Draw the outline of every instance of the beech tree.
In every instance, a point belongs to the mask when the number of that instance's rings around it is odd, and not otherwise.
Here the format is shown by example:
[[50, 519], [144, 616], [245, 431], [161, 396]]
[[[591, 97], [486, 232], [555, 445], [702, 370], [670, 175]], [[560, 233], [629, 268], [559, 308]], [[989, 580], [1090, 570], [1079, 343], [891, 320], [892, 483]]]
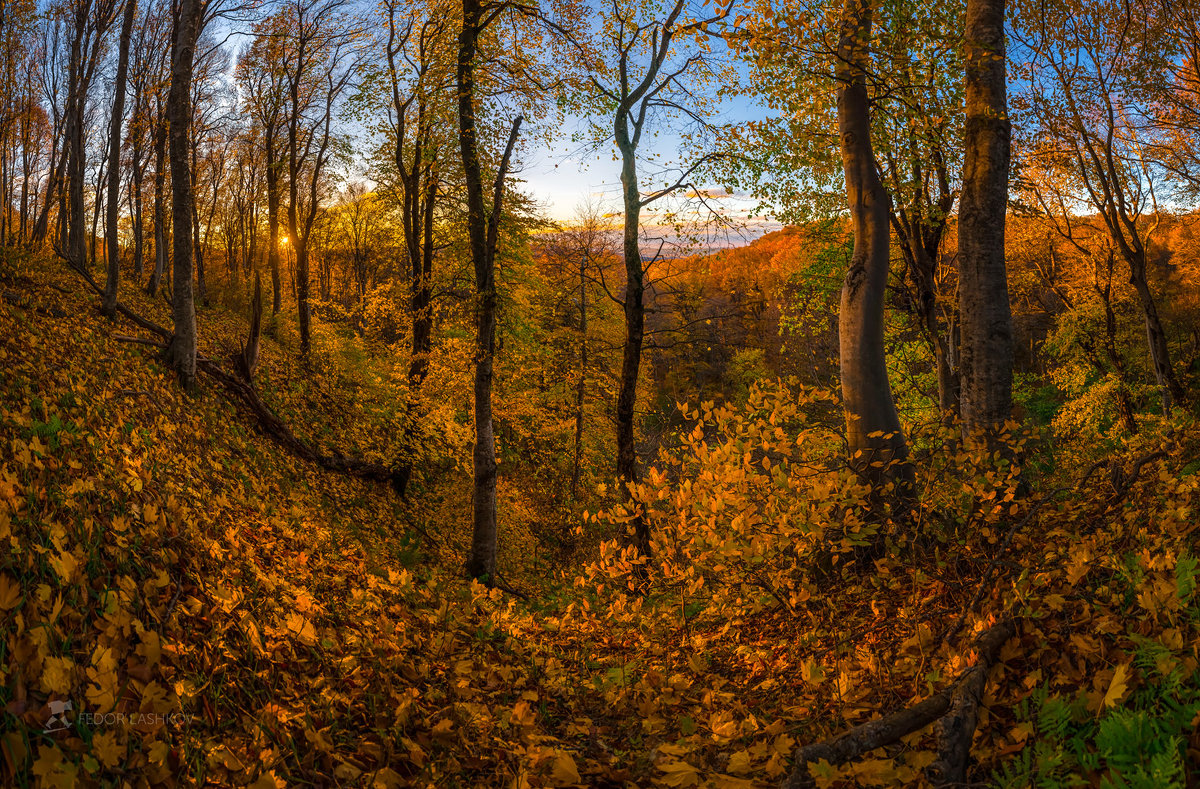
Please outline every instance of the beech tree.
[[842, 286], [839, 331], [842, 393], [851, 465], [877, 482], [894, 477], [906, 486], [911, 485], [907, 446], [891, 392], [884, 349], [884, 299], [888, 280], [891, 200], [879, 176], [871, 139], [870, 107], [866, 81], [870, 64], [868, 50], [873, 12], [870, 0], [845, 0], [837, 49], [838, 119], [847, 198], [854, 235], [854, 251]]
[[486, 204], [484, 175], [480, 157], [476, 60], [479, 54], [481, 36], [508, 5], [463, 0], [456, 72], [460, 148], [467, 198], [467, 225], [476, 290], [476, 331], [473, 392], [475, 439], [473, 454], [473, 534], [466, 569], [472, 578], [495, 582], [498, 529], [496, 505], [496, 477], [497, 471], [492, 406], [497, 304], [495, 264], [507, 172], [523, 119], [519, 114], [514, 118], [491, 188], [491, 210]]
[[59, 252], [74, 268], [85, 269], [88, 263], [85, 206], [85, 184], [87, 164], [85, 156], [86, 116], [90, 92], [103, 51], [103, 39], [114, 17], [117, 6], [116, 0], [104, 0], [94, 3], [83, 0], [76, 0], [65, 9], [72, 24], [71, 40], [68, 59], [66, 83], [67, 98], [64, 113], [64, 160], [66, 164], [67, 204], [67, 223], [60, 222], [61, 233]]
[[958, 315], [954, 295], [956, 272], [943, 250], [959, 191], [958, 171], [962, 164], [964, 67], [960, 35], [964, 16], [958, 4], [917, 4], [891, 3], [881, 21], [874, 56], [878, 63], [869, 79], [879, 84], [872, 107], [873, 138], [882, 179], [892, 198], [890, 221], [907, 275], [896, 279], [908, 298], [902, 306], [913, 311], [932, 358], [937, 381], [938, 408], [946, 419], [959, 417]]
[[122, 132], [130, 42], [137, 10], [136, 0], [124, 0], [124, 13], [118, 48], [118, 62], [115, 79], [113, 104], [110, 121], [109, 158], [110, 163], [108, 182], [106, 227], [107, 259], [107, 275], [102, 310], [107, 317], [114, 317], [120, 276], [120, 254], [118, 232], [120, 201]]
[[322, 188], [327, 166], [334, 152], [333, 127], [337, 106], [353, 75], [352, 61], [356, 53], [357, 26], [346, 12], [347, 0], [329, 0], [315, 5], [299, 0], [293, 0], [283, 10], [281, 60], [277, 65], [285, 76], [287, 101], [283, 121], [286, 132], [286, 154], [289, 191], [287, 211], [290, 245], [296, 256], [295, 267], [301, 354], [308, 355], [311, 339], [309, 240], [321, 206]]
[[1007, 208], [1010, 143], [1010, 123], [1006, 105], [1005, 0], [967, 0], [965, 37], [966, 51], [966, 118], [962, 188], [959, 211], [959, 309], [961, 321], [962, 416], [964, 432], [970, 435], [998, 429], [1011, 417], [1012, 357], [1012, 327], [1005, 262], [1005, 220]]
[[[613, 142], [620, 163], [621, 201], [623, 212], [622, 246], [626, 284], [619, 300], [625, 314], [625, 331], [616, 414], [617, 473], [630, 505], [632, 535], [641, 555], [651, 555], [649, 528], [632, 497], [632, 487], [640, 478], [637, 444], [637, 393], [646, 336], [646, 297], [648, 270], [654, 260], [646, 260], [642, 252], [642, 215], [653, 205], [686, 189], [697, 193], [697, 175], [720, 154], [715, 152], [682, 151], [684, 161], [655, 166], [648, 163], [643, 144], [673, 124], [682, 132], [688, 127], [699, 140], [713, 131], [712, 98], [701, 94], [721, 69], [716, 55], [705, 40], [708, 28], [724, 20], [733, 4], [718, 4], [715, 10], [695, 7], [687, 0], [641, 5], [616, 0], [601, 7], [602, 28], [597, 41], [576, 39], [577, 51], [590, 67], [581, 101], [590, 118], [591, 147]], [[662, 180], [661, 187], [646, 188], [650, 180]]]
[[180, 0], [173, 10], [174, 24], [171, 47], [171, 79], [165, 109], [165, 118], [169, 128], [168, 141], [172, 191], [172, 264], [173, 272], [172, 313], [174, 328], [168, 353], [183, 386], [189, 390], [195, 386], [197, 356], [197, 333], [193, 278], [193, 239], [192, 232], [193, 192], [190, 157], [190, 133], [192, 117], [192, 80], [196, 45], [205, 24], [210, 0]]
[[[772, 85], [767, 96], [789, 111], [779, 122], [755, 126], [748, 137], [766, 147], [763, 154], [747, 163], [752, 178], [768, 196], [794, 187], [794, 194], [784, 205], [786, 217], [837, 214], [848, 206], [854, 246], [841, 289], [838, 323], [840, 376], [850, 465], [879, 486], [897, 482], [900, 494], [909, 495], [912, 471], [907, 461], [908, 451], [891, 389], [884, 344], [884, 311], [889, 272], [893, 201], [880, 175], [874, 133], [887, 124], [876, 124], [873, 94], [887, 91], [891, 85], [874, 81], [886, 75], [872, 48], [878, 5], [872, 0], [847, 0], [839, 6], [823, 5], [817, 15], [801, 4], [781, 10], [797, 35], [783, 43], [775, 37], [771, 23], [752, 23], [738, 41], [754, 65], [758, 79]], [[941, 238], [923, 238], [932, 227], [911, 212], [901, 225], [909, 244], [919, 240], [926, 250]], [[920, 202], [922, 215], [932, 217], [928, 206]], [[836, 103], [830, 101], [830, 85], [836, 88]], [[908, 53], [904, 44], [890, 49]]]
[[[401, 224], [408, 269], [411, 324], [408, 377], [409, 395], [405, 433], [406, 454], [413, 452], [421, 388], [429, 371], [433, 321], [433, 270], [435, 246], [435, 222], [447, 148], [452, 147], [442, 131], [449, 124], [452, 103], [447, 89], [453, 84], [450, 26], [443, 7], [436, 4], [405, 11], [401, 4], [388, 0], [386, 53], [390, 101], [387, 112], [391, 145], [389, 171], [396, 179]], [[404, 492], [412, 473], [412, 458], [403, 461], [398, 487]]]
[[283, 16], [274, 15], [256, 24], [254, 40], [238, 64], [238, 78], [247, 96], [247, 106], [253, 122], [258, 128], [264, 160], [267, 212], [267, 233], [266, 254], [272, 289], [272, 314], [278, 314], [282, 304], [282, 283], [280, 257], [281, 179], [285, 172], [283, 136], [283, 118], [287, 97], [286, 76], [279, 64], [283, 57]]

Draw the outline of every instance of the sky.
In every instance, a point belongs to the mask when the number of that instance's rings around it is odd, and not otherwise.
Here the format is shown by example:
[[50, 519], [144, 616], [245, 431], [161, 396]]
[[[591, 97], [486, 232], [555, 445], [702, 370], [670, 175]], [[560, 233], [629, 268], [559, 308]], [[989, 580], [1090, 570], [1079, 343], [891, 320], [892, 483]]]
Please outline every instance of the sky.
[[[569, 118], [551, 134], [549, 144], [533, 144], [525, 153], [523, 165], [516, 177], [523, 181], [522, 188], [544, 206], [548, 217], [558, 221], [568, 221], [589, 201], [598, 202], [606, 211], [621, 212], [620, 163], [615, 157], [616, 149], [611, 140], [601, 149], [581, 152], [579, 143], [572, 140], [572, 134], [586, 125], [581, 118]], [[711, 119], [715, 125], [765, 118], [768, 111], [753, 98], [746, 96], [733, 96], [722, 99]], [[676, 157], [681, 138], [668, 127], [660, 125], [656, 134], [646, 133], [639, 151], [639, 160], [673, 161]], [[757, 204], [756, 200], [744, 196], [721, 201], [731, 216], [747, 217]], [[649, 176], [653, 169], [643, 164], [638, 168], [644, 177], [642, 191], [664, 186], [663, 182], [653, 183]], [[723, 185], [716, 183], [700, 183], [700, 188], [719, 191]], [[611, 118], [604, 118], [598, 124], [611, 129]], [[762, 217], [751, 224], [762, 224]]]

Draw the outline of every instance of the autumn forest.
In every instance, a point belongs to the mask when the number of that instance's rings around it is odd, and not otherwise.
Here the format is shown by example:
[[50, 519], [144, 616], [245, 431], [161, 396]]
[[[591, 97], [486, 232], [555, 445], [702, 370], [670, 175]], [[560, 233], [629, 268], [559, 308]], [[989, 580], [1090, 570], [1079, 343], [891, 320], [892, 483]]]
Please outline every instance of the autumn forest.
[[0, 785], [19, 787], [831, 787], [886, 786], [1192, 787], [1200, 784], [1200, 5], [1193, 0], [0, 0]]

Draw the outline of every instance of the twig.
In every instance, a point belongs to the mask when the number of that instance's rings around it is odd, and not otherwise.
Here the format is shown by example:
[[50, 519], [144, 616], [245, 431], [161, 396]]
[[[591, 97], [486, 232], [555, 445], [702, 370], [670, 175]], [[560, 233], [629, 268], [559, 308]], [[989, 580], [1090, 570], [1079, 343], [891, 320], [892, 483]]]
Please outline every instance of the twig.
[[1043, 504], [1050, 499], [1070, 489], [1063, 486], [1036, 501], [1025, 517], [1010, 526], [1001, 544], [993, 556], [969, 604], [959, 613], [953, 625], [946, 628], [934, 643], [931, 652], [935, 652], [946, 641], [955, 637], [965, 624], [966, 616], [981, 600], [989, 586], [996, 568], [1017, 532], [1029, 522], [1040, 510]]
[[165, 412], [152, 391], [146, 390], [121, 389], [114, 393], [113, 397], [114, 399], [126, 397], [146, 397], [161, 412]]
[[164, 349], [170, 347], [165, 343], [150, 339], [123, 335], [113, 335], [113, 339], [118, 341], [149, 346]]

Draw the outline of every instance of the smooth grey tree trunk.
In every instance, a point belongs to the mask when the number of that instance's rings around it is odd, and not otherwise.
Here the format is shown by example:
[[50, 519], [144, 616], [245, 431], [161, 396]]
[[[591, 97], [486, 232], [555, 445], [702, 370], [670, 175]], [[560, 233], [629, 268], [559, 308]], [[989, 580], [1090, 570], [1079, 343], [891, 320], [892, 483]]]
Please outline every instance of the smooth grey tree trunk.
[[178, 373], [182, 385], [189, 390], [195, 386], [197, 355], [197, 329], [193, 286], [192, 209], [193, 202], [189, 139], [192, 115], [191, 90], [195, 49], [200, 27], [202, 13], [201, 0], [181, 0], [173, 38], [171, 80], [166, 109], [169, 126], [169, 150], [172, 186], [172, 226], [173, 290], [172, 307], [174, 323], [174, 334], [170, 343], [169, 356]]
[[[154, 297], [157, 293], [166, 268], [167, 258], [167, 218], [166, 213], [167, 123], [164, 115], [157, 119], [155, 135], [155, 164], [153, 212], [154, 218], [154, 230], [155, 264], [146, 288], [147, 294]], [[160, 108], [160, 113], [165, 113], [165, 109]]]
[[115, 317], [120, 275], [120, 267], [118, 231], [120, 182], [120, 155], [130, 40], [136, 9], [136, 0], [126, 0], [118, 51], [118, 60], [109, 138], [109, 163], [106, 225], [107, 259], [107, 274], [102, 306], [102, 313], [110, 318]]
[[837, 64], [839, 137], [854, 239], [853, 255], [842, 287], [839, 318], [841, 382], [850, 466], [882, 489], [891, 481], [903, 499], [908, 496], [912, 475], [905, 438], [894, 403], [887, 372], [884, 341], [884, 307], [889, 268], [890, 222], [891, 200], [880, 179], [871, 140], [870, 105], [866, 82], [873, 11], [870, 0], [846, 0], [842, 14]]
[[966, 82], [966, 117], [962, 187], [959, 212], [959, 307], [961, 326], [961, 408], [964, 433], [969, 436], [995, 432], [1010, 418], [1013, 357], [1013, 337], [1005, 259], [1005, 232], [1010, 154], [1010, 121], [1007, 113], [1005, 47], [1005, 0], [967, 0], [965, 35]]

